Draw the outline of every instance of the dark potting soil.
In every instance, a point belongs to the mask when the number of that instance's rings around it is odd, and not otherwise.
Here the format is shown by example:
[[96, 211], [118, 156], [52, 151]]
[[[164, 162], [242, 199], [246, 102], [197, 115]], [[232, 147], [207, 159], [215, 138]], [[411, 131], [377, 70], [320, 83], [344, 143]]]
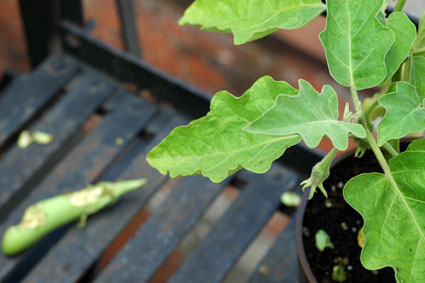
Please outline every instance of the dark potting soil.
[[[332, 280], [332, 273], [333, 267], [342, 261], [346, 263], [345, 270], [347, 278], [346, 282], [383, 282], [387, 283], [396, 282], [393, 270], [391, 268], [387, 268], [376, 271], [371, 271], [367, 270], [361, 265], [360, 256], [361, 249], [358, 245], [357, 236], [359, 231], [363, 225], [363, 218], [343, 200], [342, 189], [345, 183], [353, 177], [361, 173], [372, 172], [381, 172], [380, 167], [369, 150], [362, 159], [358, 158], [350, 157], [342, 161], [332, 170], [330, 176], [324, 185], [328, 192], [329, 198], [325, 199], [321, 192], [316, 193], [313, 199], [308, 202], [304, 216], [303, 229], [303, 240], [305, 252], [312, 271], [319, 283], [332, 282], [337, 282]], [[322, 253], [317, 249], [315, 243], [315, 234], [320, 229], [326, 230], [335, 248], [326, 248]]]

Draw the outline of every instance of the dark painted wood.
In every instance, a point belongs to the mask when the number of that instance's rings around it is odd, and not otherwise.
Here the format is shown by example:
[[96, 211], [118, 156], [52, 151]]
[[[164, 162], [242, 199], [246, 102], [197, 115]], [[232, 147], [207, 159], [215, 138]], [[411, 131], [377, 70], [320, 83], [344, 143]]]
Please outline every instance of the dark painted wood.
[[297, 282], [297, 270], [298, 266], [297, 261], [297, 256], [295, 242], [295, 214], [286, 228], [282, 231], [269, 251], [253, 273], [248, 281], [250, 283], [290, 283]]
[[[119, 202], [111, 208], [93, 216], [88, 219], [87, 225], [83, 230], [76, 227], [71, 228], [67, 233], [50, 251], [25, 279], [24, 282], [48, 282], [53, 278], [58, 282], [77, 282], [81, 277], [100, 256], [102, 252], [113, 240], [146, 203], [151, 196], [167, 178], [151, 167], [146, 162], [146, 155], [152, 147], [158, 144], [160, 140], [166, 136], [173, 128], [186, 122], [183, 118], [163, 111], [146, 129], [156, 136], [149, 144], [145, 145], [141, 153], [137, 155], [127, 167], [126, 171], [118, 179], [128, 179], [144, 177], [148, 179], [148, 183], [141, 189], [126, 195]], [[133, 152], [129, 151], [128, 157], [133, 157]], [[110, 180], [109, 173], [103, 179]], [[117, 168], [123, 166], [122, 164], [116, 164]]]
[[82, 0], [60, 0], [60, 14], [61, 20], [68, 20], [79, 26], [83, 26], [84, 20], [83, 5]]
[[72, 64], [67, 58], [60, 58], [56, 56], [52, 56], [44, 63], [38, 67], [36, 71], [30, 75], [23, 75], [18, 77], [5, 89], [0, 97], [0, 146], [4, 143], [8, 137], [17, 131], [36, 113], [57, 94], [60, 89], [76, 75], [78, 69], [76, 65]]
[[224, 187], [227, 183], [216, 184], [212, 183], [204, 177], [200, 176], [194, 177], [186, 177], [175, 180], [171, 193], [158, 209], [154, 211], [149, 219], [129, 242], [125, 246], [106, 269], [97, 277], [96, 282], [146, 282], [155, 272], [175, 249], [186, 234], [198, 221], [208, 206]]
[[144, 62], [129, 54], [106, 44], [96, 39], [74, 25], [65, 22], [61, 24], [61, 35], [63, 46], [67, 53], [76, 57], [86, 63], [107, 73], [117, 79], [125, 82], [132, 83], [142, 89], [150, 89], [157, 98], [172, 104], [178, 110], [187, 115], [191, 115], [197, 117], [204, 115], [209, 109], [209, 101], [212, 97], [204, 92]]
[[[31, 191], [31, 192], [13, 211], [0, 225], [0, 234], [4, 233], [5, 229], [9, 226], [19, 222], [26, 207], [36, 202], [49, 197], [81, 188], [94, 181], [103, 170], [136, 135], [146, 124], [156, 112], [156, 107], [132, 95], [128, 95], [122, 99], [121, 103], [116, 110], [109, 114], [71, 153], [67, 155], [41, 183]], [[18, 282], [40, 258], [57, 239], [50, 239], [47, 243], [42, 241], [26, 252], [18, 256], [9, 258], [0, 253], [0, 282]], [[123, 145], [119, 146], [115, 143], [116, 137], [121, 137], [124, 141]]]
[[295, 185], [298, 180], [298, 176], [292, 171], [275, 164], [268, 173], [263, 175], [248, 174], [249, 178], [244, 178], [247, 183], [239, 196], [225, 214], [210, 231], [206, 237], [183, 264], [170, 281], [174, 283], [182, 282], [186, 283], [193, 282], [220, 282], [237, 261], [249, 244], [263, 227], [276, 210], [280, 203], [280, 196], [284, 191], [289, 189]]
[[43, 131], [51, 134], [55, 137], [49, 145], [39, 145], [34, 143], [25, 149], [18, 148], [16, 145], [9, 149], [0, 160], [0, 186], [2, 189], [0, 192], [0, 220], [4, 218], [8, 211], [16, 205], [20, 198], [24, 196], [28, 189], [32, 187], [31, 180], [40, 178], [38, 176], [45, 174], [47, 164], [51, 167], [56, 163], [61, 155], [68, 150], [67, 146], [71, 137], [73, 137], [81, 126], [103, 101], [113, 93], [115, 86], [102, 80], [101, 76], [92, 72], [83, 72], [77, 81], [73, 83], [69, 93], [28, 129], [31, 133], [35, 131]]
[[25, 34], [28, 56], [32, 67], [36, 66], [44, 60], [50, 53], [53, 39], [57, 33], [58, 29], [57, 29], [59, 17], [57, 1], [53, 0], [19, 0], [20, 12]]
[[121, 25], [121, 29], [126, 49], [129, 53], [137, 57], [142, 57], [142, 53], [140, 47], [137, 27], [136, 24], [136, 18], [134, 6], [134, 0], [116, 0], [116, 4], [118, 9]]

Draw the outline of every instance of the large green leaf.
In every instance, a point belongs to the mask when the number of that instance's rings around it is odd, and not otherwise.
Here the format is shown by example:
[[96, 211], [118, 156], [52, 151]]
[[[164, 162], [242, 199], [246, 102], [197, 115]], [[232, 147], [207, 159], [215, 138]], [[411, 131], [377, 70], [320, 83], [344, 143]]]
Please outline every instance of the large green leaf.
[[234, 35], [234, 40], [235, 44], [242, 44], [268, 35], [280, 29], [295, 29], [304, 26], [324, 11], [325, 7], [320, 0], [213, 0], [196, 0], [186, 11], [183, 17], [180, 21], [180, 24], [200, 25], [203, 30], [221, 32], [232, 32]]
[[383, 4], [383, 0], [327, 0], [328, 12], [326, 22], [326, 29], [320, 34], [320, 38], [325, 49], [328, 63], [331, 75], [341, 84], [359, 89], [371, 88], [379, 84], [385, 79], [387, 72], [385, 62], [385, 56], [394, 41], [394, 35], [392, 31], [381, 23], [376, 17], [380, 11]]
[[410, 133], [425, 129], [425, 110], [419, 97], [416, 92], [415, 87], [406, 82], [398, 82], [396, 85], [396, 92], [387, 94], [379, 99], [379, 104], [383, 106], [386, 110], [386, 113], [383, 119], [378, 126], [378, 143], [381, 147], [388, 140], [401, 138]]
[[393, 32], [395, 36], [395, 41], [386, 55], [385, 60], [386, 65], [387, 69], [387, 74], [384, 80], [385, 81], [392, 77], [399, 68], [400, 66], [407, 57], [414, 42], [416, 37], [416, 27], [410, 20], [403, 12], [394, 12], [389, 16], [388, 21], [388, 26]]
[[340, 150], [345, 150], [348, 145], [348, 135], [351, 131], [357, 137], [364, 138], [366, 135], [364, 128], [360, 124], [338, 121], [338, 101], [336, 93], [331, 86], [327, 85], [324, 86], [320, 95], [308, 82], [301, 80], [299, 82], [300, 90], [297, 96], [282, 95], [278, 96], [274, 105], [260, 117], [249, 124], [246, 128], [248, 132], [268, 135], [279, 136], [298, 134], [302, 137], [307, 146], [312, 147], [316, 147], [325, 135], [329, 137], [336, 148]]
[[296, 135], [281, 137], [275, 137], [252, 134], [241, 130], [258, 117], [271, 106], [279, 94], [296, 95], [298, 91], [285, 82], [277, 82], [267, 76], [258, 80], [242, 97], [238, 98], [225, 91], [217, 93], [212, 100], [210, 112], [205, 116], [192, 122], [187, 126], [177, 127], [157, 146], [150, 152], [147, 158], [149, 164], [165, 175], [168, 171], [171, 177], [202, 174], [215, 182], [220, 182], [229, 175], [242, 168], [258, 173], [265, 173], [270, 167], [272, 162], [283, 154], [286, 148], [299, 142], [300, 138]]
[[391, 172], [388, 176], [380, 173], [374, 173], [362, 174], [350, 180], [344, 187], [344, 199], [363, 216], [365, 222], [363, 232], [365, 239], [365, 245], [362, 251], [361, 258], [362, 264], [368, 269], [376, 270], [390, 265], [396, 272], [396, 276], [399, 282], [425, 282], [425, 167], [425, 144], [423, 140], [412, 145], [406, 152], [402, 153], [390, 161]]
[[413, 56], [410, 61], [410, 83], [415, 86], [418, 94], [422, 102], [425, 98], [425, 57], [419, 56]]
[[425, 12], [423, 12], [423, 13], [420, 20], [418, 30], [418, 35], [413, 46], [414, 49], [425, 47]]

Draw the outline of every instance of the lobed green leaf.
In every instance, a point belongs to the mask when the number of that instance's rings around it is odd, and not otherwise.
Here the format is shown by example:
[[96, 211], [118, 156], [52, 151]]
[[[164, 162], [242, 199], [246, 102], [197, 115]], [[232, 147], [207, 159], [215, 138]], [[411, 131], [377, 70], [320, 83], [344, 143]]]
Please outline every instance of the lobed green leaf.
[[385, 78], [383, 81], [390, 79], [396, 72], [407, 57], [414, 42], [416, 37], [416, 27], [410, 20], [403, 12], [395, 12], [390, 14], [388, 18], [388, 26], [393, 32], [395, 36], [395, 40], [393, 44], [388, 52], [385, 57], [385, 62], [387, 69], [387, 73]]
[[365, 245], [362, 251], [361, 258], [362, 264], [368, 269], [374, 270], [389, 266], [395, 270], [397, 281], [402, 282], [425, 282], [425, 223], [425, 140], [420, 140], [411, 144], [406, 152], [402, 153], [390, 161], [391, 172], [389, 176], [379, 173], [362, 174], [350, 180], [345, 186], [343, 191], [345, 200], [363, 216], [365, 222], [363, 230], [365, 238]]
[[420, 20], [418, 30], [418, 35], [414, 43], [413, 48], [416, 49], [420, 48], [425, 47], [425, 12], [423, 12], [423, 13]]
[[338, 121], [338, 101], [336, 93], [331, 86], [327, 85], [324, 86], [320, 95], [308, 82], [301, 80], [299, 82], [300, 89], [298, 96], [279, 95], [271, 108], [258, 118], [252, 122], [246, 127], [246, 131], [255, 134], [260, 134], [276, 136], [282, 136], [299, 134], [302, 138], [308, 147], [316, 147], [325, 135], [329, 137], [336, 148], [340, 150], [345, 150], [348, 146], [348, 134], [350, 133], [363, 139], [366, 135], [364, 128], [360, 124]]
[[185, 126], [178, 127], [147, 155], [147, 160], [151, 166], [155, 168], [163, 174], [169, 173], [173, 177], [201, 174], [209, 178], [214, 182], [220, 182], [229, 175], [243, 168], [258, 173], [265, 173], [270, 167], [272, 162], [283, 154], [286, 148], [296, 144], [301, 140], [296, 134], [282, 137], [274, 137], [249, 133], [241, 130], [272, 106], [277, 96], [281, 94], [296, 95], [298, 91], [287, 83], [275, 81], [267, 76], [260, 79], [242, 96], [238, 98], [225, 91], [217, 93], [212, 100], [210, 112], [205, 116]]
[[378, 126], [378, 145], [382, 146], [386, 142], [393, 139], [401, 138], [407, 135], [407, 134], [425, 129], [425, 110], [417, 93], [416, 92], [415, 87], [406, 82], [398, 82], [396, 85], [396, 92], [387, 94], [379, 99], [379, 104], [383, 106], [386, 110], [386, 114]]
[[299, 28], [305, 25], [325, 11], [325, 7], [320, 0], [220, 0], [196, 0], [186, 11], [179, 23], [183, 25], [197, 25], [201, 26], [203, 30], [219, 32], [233, 32], [235, 44], [241, 44], [261, 38], [274, 32], [280, 29], [294, 29]]
[[325, 49], [328, 64], [331, 74], [337, 82], [345, 86], [353, 87], [360, 90], [373, 87], [378, 85], [386, 78], [387, 72], [385, 61], [386, 54], [394, 42], [394, 35], [392, 31], [377, 19], [377, 15], [381, 13], [381, 9], [383, 5], [383, 0], [327, 0], [328, 12], [326, 22], [326, 29], [320, 34], [320, 38]]
[[425, 98], [425, 79], [424, 81], [425, 75], [425, 57], [421, 56], [413, 56], [410, 61], [410, 83], [416, 87], [416, 90], [422, 102]]

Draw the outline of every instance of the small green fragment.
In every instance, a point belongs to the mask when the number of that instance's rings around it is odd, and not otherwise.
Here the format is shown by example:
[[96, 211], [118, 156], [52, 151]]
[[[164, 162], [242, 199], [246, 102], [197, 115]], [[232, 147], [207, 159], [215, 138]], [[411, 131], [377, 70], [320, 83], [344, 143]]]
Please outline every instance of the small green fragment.
[[24, 149], [28, 147], [33, 141], [33, 139], [29, 132], [27, 131], [22, 131], [20, 135], [19, 136], [17, 144], [19, 148]]
[[331, 241], [330, 238], [330, 236], [323, 230], [321, 229], [317, 231], [315, 236], [316, 246], [319, 250], [321, 252], [322, 252], [326, 249], [324, 248], [334, 248], [334, 246]]
[[347, 277], [346, 276], [345, 267], [343, 263], [341, 263], [339, 264], [334, 266], [333, 269], [332, 275], [332, 279], [338, 282], [342, 282], [346, 281]]
[[115, 140], [115, 144], [119, 146], [123, 145], [124, 141], [123, 138], [119, 137], [118, 136]]
[[52, 136], [54, 135], [44, 132], [40, 131], [36, 131], [32, 134], [32, 138], [35, 143], [43, 145], [46, 145], [52, 142], [54, 137]]
[[291, 207], [298, 207], [301, 203], [301, 197], [297, 194], [293, 192], [286, 192], [281, 195], [281, 202], [285, 205]]

